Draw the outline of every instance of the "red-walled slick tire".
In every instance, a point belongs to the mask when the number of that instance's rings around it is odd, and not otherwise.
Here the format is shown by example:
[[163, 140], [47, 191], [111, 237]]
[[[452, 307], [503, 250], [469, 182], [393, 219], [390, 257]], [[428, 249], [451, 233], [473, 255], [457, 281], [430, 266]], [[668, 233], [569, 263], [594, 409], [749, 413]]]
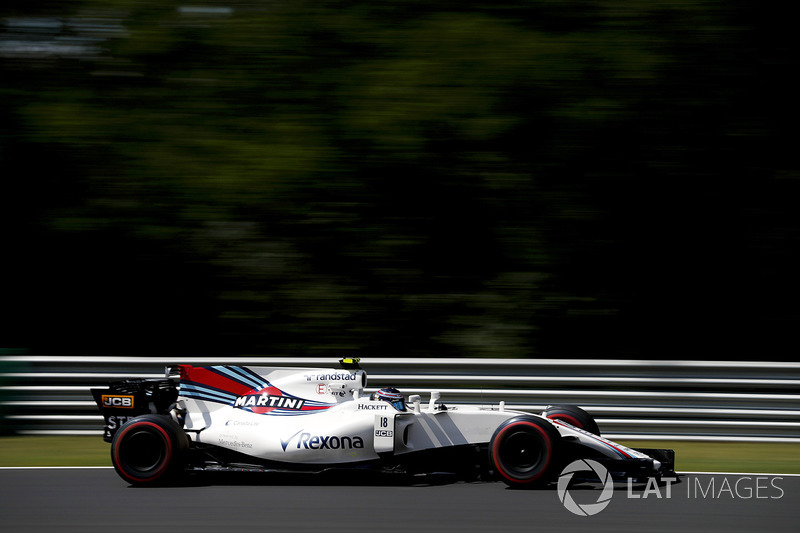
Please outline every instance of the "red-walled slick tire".
[[523, 416], [510, 419], [500, 425], [494, 433], [489, 446], [490, 464], [500, 480], [513, 487], [531, 487], [543, 485], [551, 480], [558, 463], [557, 458], [559, 451], [560, 436], [551, 423], [541, 419]]
[[111, 446], [112, 463], [119, 476], [130, 483], [140, 485], [162, 483], [175, 480], [182, 471], [188, 446], [188, 439], [180, 426], [167, 416], [150, 414], [131, 419], [115, 433]]
[[581, 408], [571, 405], [556, 405], [554, 406], [548, 406], [542, 415], [552, 420], [560, 420], [596, 435], [600, 436], [600, 430], [594, 418]]

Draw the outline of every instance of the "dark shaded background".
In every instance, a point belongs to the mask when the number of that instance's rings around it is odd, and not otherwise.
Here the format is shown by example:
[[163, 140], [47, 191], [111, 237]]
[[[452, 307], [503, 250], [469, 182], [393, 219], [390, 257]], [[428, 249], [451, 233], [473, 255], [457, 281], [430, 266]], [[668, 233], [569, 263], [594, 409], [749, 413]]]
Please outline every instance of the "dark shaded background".
[[796, 40], [788, 19], [761, 5], [712, 1], [648, 2], [620, 0], [512, 2], [310, 2], [15, 1], [0, 6], [0, 214], [2, 218], [0, 347], [47, 354], [310, 355], [742, 359], [795, 359], [800, 231], [796, 209], [800, 182], [796, 152]]

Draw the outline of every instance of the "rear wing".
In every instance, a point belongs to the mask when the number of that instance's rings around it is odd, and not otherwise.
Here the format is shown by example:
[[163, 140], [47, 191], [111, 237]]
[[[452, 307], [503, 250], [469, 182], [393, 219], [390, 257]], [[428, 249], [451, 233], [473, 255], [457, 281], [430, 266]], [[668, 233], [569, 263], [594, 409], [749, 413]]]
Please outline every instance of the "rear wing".
[[154, 380], [138, 379], [128, 379], [111, 383], [108, 388], [91, 389], [94, 399], [104, 418], [105, 425], [103, 439], [107, 442], [111, 442], [116, 431], [127, 421], [140, 415], [150, 413], [167, 414], [177, 399], [178, 389], [176, 382], [171, 379], [158, 379]]

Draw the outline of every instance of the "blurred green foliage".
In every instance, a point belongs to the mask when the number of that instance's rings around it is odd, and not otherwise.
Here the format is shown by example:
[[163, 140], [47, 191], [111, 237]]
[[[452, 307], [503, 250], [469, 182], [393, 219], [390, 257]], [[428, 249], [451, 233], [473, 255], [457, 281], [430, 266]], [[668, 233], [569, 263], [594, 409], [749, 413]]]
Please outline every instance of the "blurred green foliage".
[[9, 2], [0, 9], [0, 156], [4, 165], [3, 219], [8, 289], [2, 343], [58, 353], [181, 353], [311, 355], [548, 357], [552, 356], [753, 357], [755, 348], [780, 359], [783, 335], [796, 323], [797, 263], [791, 252], [800, 235], [791, 199], [798, 191], [797, 162], [789, 156], [789, 112], [798, 105], [781, 80], [792, 59], [778, 21], [765, 21], [758, 8], [712, 1], [421, 2], [247, 1], [185, 3], [143, 0]]

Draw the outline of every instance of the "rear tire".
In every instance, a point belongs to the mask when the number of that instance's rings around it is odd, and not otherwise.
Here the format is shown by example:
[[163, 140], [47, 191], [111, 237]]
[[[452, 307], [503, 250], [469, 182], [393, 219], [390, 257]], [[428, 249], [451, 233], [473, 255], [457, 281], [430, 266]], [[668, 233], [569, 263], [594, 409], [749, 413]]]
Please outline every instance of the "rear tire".
[[599, 427], [593, 417], [581, 408], [571, 405], [554, 405], [547, 408], [542, 415], [552, 420], [560, 420], [596, 435], [600, 437], [600, 432]]
[[543, 485], [552, 480], [554, 468], [556, 468], [560, 436], [551, 423], [541, 419], [523, 416], [510, 419], [497, 428], [490, 442], [489, 449], [490, 464], [499, 479], [513, 487], [533, 487]]
[[132, 419], [121, 427], [114, 436], [111, 447], [112, 464], [120, 477], [132, 484], [141, 485], [163, 483], [169, 481], [175, 481], [182, 471], [188, 448], [188, 439], [180, 426], [167, 416], [150, 414]]

